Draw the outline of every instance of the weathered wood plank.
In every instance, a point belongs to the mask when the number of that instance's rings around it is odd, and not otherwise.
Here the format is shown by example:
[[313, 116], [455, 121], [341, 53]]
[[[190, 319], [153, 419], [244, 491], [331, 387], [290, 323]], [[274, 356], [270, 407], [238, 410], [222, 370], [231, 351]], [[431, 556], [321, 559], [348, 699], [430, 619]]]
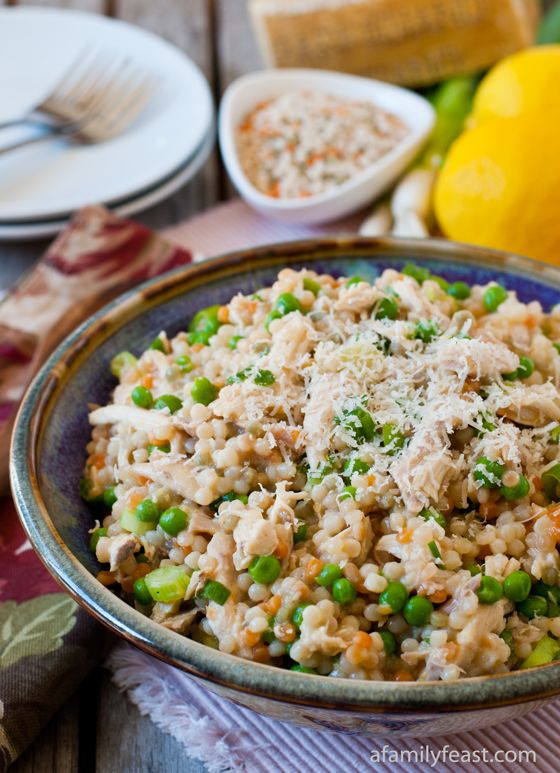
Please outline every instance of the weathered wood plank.
[[32, 745], [10, 769], [11, 773], [60, 773], [75, 773], [79, 768], [79, 699], [76, 695], [57, 713], [37, 738]]
[[[137, 24], [163, 37], [179, 47], [184, 52], [199, 66], [208, 79], [213, 90], [215, 77], [214, 66], [212, 17], [208, 0], [167, 0], [163, 3], [158, 3], [151, 0], [119, 0], [115, 5], [115, 14], [120, 19]], [[168, 200], [137, 217], [141, 221], [153, 228], [158, 229], [185, 219], [189, 216], [213, 205], [219, 198], [219, 170], [217, 154], [213, 153], [195, 179]]]
[[97, 724], [97, 741], [96, 770], [102, 773], [113, 771], [120, 773], [180, 773], [203, 773], [207, 770], [200, 762], [189, 758], [181, 744], [171, 736], [163, 732], [154, 725], [149, 718], [141, 716], [137, 708], [123, 696], [111, 682], [108, 674], [104, 673], [101, 677], [100, 702]]
[[216, 18], [216, 33], [218, 57], [218, 82], [222, 92], [231, 82], [242, 74], [263, 68], [248, 14], [247, 7], [247, 0], [215, 0]]
[[105, 0], [16, 0], [11, 4], [23, 6], [36, 6], [49, 7], [72, 8], [78, 10], [101, 13], [105, 13]]

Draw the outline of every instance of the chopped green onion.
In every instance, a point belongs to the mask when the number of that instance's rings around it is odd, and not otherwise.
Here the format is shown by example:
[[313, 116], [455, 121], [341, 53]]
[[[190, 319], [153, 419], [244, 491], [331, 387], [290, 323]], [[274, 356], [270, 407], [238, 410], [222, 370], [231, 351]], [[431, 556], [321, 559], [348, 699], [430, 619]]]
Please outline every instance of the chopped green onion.
[[303, 289], [312, 292], [316, 297], [322, 288], [321, 284], [313, 279], [309, 277], [304, 277], [303, 282]]
[[485, 488], [499, 488], [501, 484], [501, 480], [505, 470], [505, 466], [500, 460], [491, 460], [486, 457], [479, 457], [475, 465], [473, 472], [474, 479], [481, 482]]
[[200, 597], [216, 603], [221, 606], [225, 603], [231, 594], [231, 591], [221, 583], [213, 580], [208, 580], [198, 595]]
[[178, 566], [165, 566], [157, 569], [146, 575], [144, 579], [149, 592], [153, 600], [168, 604], [183, 600], [189, 584], [189, 577], [185, 572], [183, 568]]
[[432, 540], [432, 541], [428, 543], [428, 547], [433, 557], [437, 559], [441, 559], [441, 554], [437, 545], [435, 541]]
[[137, 358], [131, 353], [127, 351], [123, 351], [112, 358], [110, 365], [110, 371], [115, 377], [120, 378], [125, 370], [136, 365], [137, 363]]
[[547, 469], [541, 473], [541, 479], [544, 491], [551, 501], [557, 501], [560, 497], [560, 462]]
[[446, 522], [444, 516], [438, 511], [434, 508], [427, 508], [420, 511], [419, 516], [425, 520], [434, 519], [444, 530], [446, 527]]
[[165, 350], [165, 345], [161, 338], [157, 337], [157, 338], [153, 340], [151, 344], [149, 345], [149, 349], [156, 350], [165, 353], [166, 349]]
[[432, 320], [420, 320], [415, 327], [413, 338], [416, 339], [421, 340], [425, 343], [429, 343], [440, 334], [438, 324]]

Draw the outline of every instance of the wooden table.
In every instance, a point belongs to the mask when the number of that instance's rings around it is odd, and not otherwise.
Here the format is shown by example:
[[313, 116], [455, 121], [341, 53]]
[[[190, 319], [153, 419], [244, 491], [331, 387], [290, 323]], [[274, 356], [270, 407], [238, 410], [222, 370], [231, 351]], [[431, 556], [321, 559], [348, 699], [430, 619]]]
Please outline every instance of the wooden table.
[[[188, 756], [180, 744], [143, 717], [111, 683], [108, 674], [99, 668], [87, 679], [78, 692], [54, 718], [32, 746], [12, 768], [15, 773], [90, 773], [94, 771], [128, 773], [186, 773], [204, 771], [205, 767]], [[247, 16], [245, 0], [0, 0], [0, 5], [22, 5], [70, 7], [110, 15], [142, 26], [173, 42], [197, 63], [208, 79], [217, 101], [227, 85], [240, 74], [261, 67]], [[154, 228], [158, 229], [181, 221], [232, 194], [216, 150], [191, 183], [168, 200], [135, 218]], [[0, 243], [0, 289], [9, 287], [17, 278], [41, 253], [48, 242]]]

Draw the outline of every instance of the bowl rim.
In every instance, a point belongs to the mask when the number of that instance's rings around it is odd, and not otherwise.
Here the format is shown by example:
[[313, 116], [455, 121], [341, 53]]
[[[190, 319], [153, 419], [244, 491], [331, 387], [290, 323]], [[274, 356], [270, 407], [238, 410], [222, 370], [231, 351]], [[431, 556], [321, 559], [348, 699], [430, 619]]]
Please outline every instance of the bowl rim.
[[[330, 203], [341, 201], [382, 173], [393, 163], [413, 149], [419, 149], [426, 141], [435, 124], [435, 110], [426, 98], [408, 89], [389, 83], [356, 75], [327, 70], [307, 68], [283, 68], [248, 73], [239, 77], [229, 85], [225, 91], [219, 106], [218, 129], [219, 144], [228, 173], [241, 195], [257, 206], [280, 212], [305, 212]], [[370, 89], [372, 95], [381, 92], [395, 94], [415, 105], [422, 119], [415, 117], [406, 121], [408, 134], [389, 151], [368, 167], [356, 173], [343, 183], [331, 189], [303, 198], [276, 199], [265, 194], [255, 187], [243, 170], [235, 142], [235, 129], [232, 113], [238, 98], [251, 88], [255, 89], [253, 102], [257, 105], [262, 99], [262, 93], [255, 88], [261, 83], [271, 85], [278, 81], [291, 79], [295, 81], [304, 78], [326, 83], [357, 83]]]
[[283, 242], [241, 250], [180, 268], [153, 278], [114, 300], [84, 322], [57, 347], [30, 384], [18, 411], [10, 451], [10, 472], [15, 504], [28, 538], [48, 570], [81, 606], [115, 633], [144, 650], [194, 676], [234, 691], [289, 704], [349, 711], [366, 714], [415, 712], [429, 714], [439, 711], [469, 711], [545, 699], [560, 694], [560, 663], [501, 674], [466, 678], [455, 682], [403, 682], [359, 681], [298, 673], [223, 653], [168, 630], [141, 614], [100, 584], [63, 542], [51, 519], [41, 493], [38, 476], [41, 436], [56, 398], [83, 361], [116, 330], [143, 314], [146, 310], [215, 279], [223, 279], [261, 267], [283, 267], [299, 262], [329, 261], [349, 256], [373, 261], [384, 258], [417, 259], [438, 263], [454, 258], [465, 264], [486, 268], [493, 263], [507, 273], [545, 280], [560, 291], [560, 269], [522, 257], [479, 247], [434, 239], [365, 238], [352, 235]]

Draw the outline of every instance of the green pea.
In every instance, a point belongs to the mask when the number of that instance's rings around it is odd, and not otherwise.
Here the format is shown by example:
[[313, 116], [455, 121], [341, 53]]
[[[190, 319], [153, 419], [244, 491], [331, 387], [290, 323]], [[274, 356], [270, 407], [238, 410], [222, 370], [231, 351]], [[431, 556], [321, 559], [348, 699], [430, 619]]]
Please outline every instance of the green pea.
[[519, 356], [519, 366], [515, 371], [501, 375], [503, 379], [509, 381], [520, 379], [520, 380], [525, 379], [530, 377], [534, 371], [535, 367], [534, 361], [525, 356]]
[[338, 564], [333, 563], [329, 563], [324, 565], [320, 573], [315, 579], [316, 583], [324, 587], [330, 587], [334, 582], [342, 577], [342, 571]]
[[439, 335], [439, 328], [436, 322], [432, 320], [420, 320], [415, 327], [413, 338], [415, 339], [422, 340], [425, 344], [430, 342]]
[[171, 507], [164, 511], [160, 517], [159, 524], [164, 531], [168, 534], [175, 536], [185, 529], [188, 521], [188, 515], [185, 511], [178, 507]]
[[103, 493], [103, 502], [108, 509], [111, 509], [113, 505], [117, 500], [117, 496], [115, 492], [115, 486], [107, 487]]
[[486, 457], [479, 457], [473, 471], [473, 476], [475, 480], [482, 482], [484, 487], [495, 489], [500, 487], [501, 483], [501, 479], [505, 470], [504, 464], [498, 460], [491, 460]]
[[522, 602], [531, 594], [531, 579], [528, 573], [521, 570], [513, 572], [506, 577], [503, 583], [503, 591], [505, 596], [513, 602]]
[[322, 288], [321, 284], [313, 279], [309, 277], [304, 277], [303, 282], [303, 289], [311, 292], [316, 296], [318, 295]]
[[374, 439], [375, 433], [375, 425], [371, 414], [363, 408], [357, 407], [351, 410], [344, 411], [342, 416], [337, 418], [336, 422], [352, 435], [357, 442], [370, 442]]
[[426, 625], [429, 621], [431, 615], [434, 610], [433, 604], [425, 597], [416, 595], [410, 598], [406, 603], [403, 610], [403, 615], [406, 621], [412, 626], [418, 627]]
[[502, 586], [496, 579], [490, 576], [483, 576], [477, 591], [476, 592], [480, 602], [488, 605], [493, 604], [499, 600], [502, 596]]
[[434, 508], [427, 508], [422, 510], [418, 515], [426, 520], [433, 519], [444, 529], [446, 528], [446, 522], [444, 516], [438, 511]]
[[135, 366], [137, 363], [137, 358], [131, 353], [127, 351], [123, 351], [111, 359], [110, 366], [110, 371], [115, 377], [120, 378], [123, 373], [127, 368]]
[[513, 636], [513, 632], [509, 629], [504, 629], [499, 635], [512, 651], [514, 645]]
[[274, 582], [280, 574], [281, 568], [280, 561], [274, 556], [257, 556], [252, 561], [248, 569], [249, 574], [256, 583], [268, 585]]
[[382, 426], [382, 437], [383, 445], [390, 448], [389, 454], [393, 455], [404, 447], [406, 439], [405, 435], [398, 430], [394, 424], [387, 423]]
[[298, 664], [296, 664], [290, 667], [291, 671], [309, 674], [315, 674], [317, 673], [315, 669]]
[[467, 568], [471, 575], [474, 576], [479, 575], [477, 574], [482, 574], [482, 570], [480, 566], [476, 564], [472, 564], [467, 567]]
[[351, 603], [356, 599], [357, 595], [356, 589], [353, 583], [344, 577], [334, 581], [332, 588], [332, 594], [335, 601], [340, 604], [343, 605]]
[[403, 268], [401, 272], [403, 274], [411, 277], [415, 279], [420, 285], [430, 277], [430, 273], [429, 269], [416, 265], [417, 264], [407, 263]]
[[539, 596], [529, 595], [526, 599], [518, 603], [516, 606], [517, 611], [530, 619], [537, 617], [547, 616], [548, 606], [547, 600]]
[[217, 511], [220, 505], [224, 502], [229, 502], [237, 500], [242, 502], [247, 505], [248, 501], [248, 496], [243, 494], [239, 494], [234, 491], [230, 491], [220, 497], [212, 502], [211, 501], [210, 507]]
[[400, 612], [404, 606], [409, 596], [407, 588], [400, 582], [391, 581], [379, 596], [379, 606], [389, 607], [392, 613]]
[[518, 481], [514, 486], [501, 486], [500, 493], [509, 501], [517, 500], [527, 496], [530, 490], [530, 485], [526, 477], [521, 474], [520, 473]]
[[499, 284], [495, 284], [486, 289], [483, 296], [483, 304], [487, 312], [491, 313], [496, 311], [501, 304], [508, 298], [508, 293], [506, 289]]
[[243, 336], [239, 335], [236, 335], [232, 336], [228, 343], [228, 347], [232, 350], [236, 350], [238, 342], [243, 339]]
[[208, 405], [216, 399], [218, 392], [217, 388], [205, 377], [196, 377], [191, 388], [191, 396], [195, 403], [200, 403], [204, 405]]
[[148, 444], [146, 448], [149, 456], [151, 455], [153, 451], [157, 450], [163, 453], [170, 453], [171, 450], [170, 443], [162, 443], [158, 445], [154, 444]]
[[149, 346], [149, 349], [156, 350], [165, 353], [166, 350], [165, 345], [163, 341], [160, 337], [157, 337], [157, 338], [153, 340]]
[[308, 527], [306, 523], [299, 521], [296, 531], [294, 533], [293, 538], [294, 544], [298, 544], [306, 540], [308, 532]]
[[134, 513], [138, 520], [144, 522], [154, 522], [158, 520], [160, 513], [159, 506], [153, 500], [146, 498], [136, 506]]
[[192, 371], [194, 367], [190, 358], [186, 355], [181, 355], [174, 361], [179, 368], [182, 373], [188, 373]]
[[556, 501], [560, 496], [560, 463], [557, 463], [542, 472], [541, 477], [543, 488], [546, 494], [551, 500]]
[[396, 652], [397, 646], [397, 642], [394, 634], [389, 631], [384, 630], [378, 632], [383, 641], [384, 648], [386, 656], [392, 655]]
[[449, 283], [443, 277], [436, 275], [430, 274], [429, 279], [434, 282], [445, 292], [447, 292], [449, 287]]
[[531, 590], [531, 595], [540, 596], [546, 599], [548, 603], [560, 604], [560, 587], [548, 585], [541, 580], [534, 584]]
[[205, 584], [203, 588], [198, 595], [199, 597], [207, 599], [221, 605], [225, 603], [231, 594], [230, 590], [220, 582], [212, 580], [208, 580]]
[[352, 476], [357, 474], [361, 475], [367, 473], [370, 467], [367, 463], [357, 458], [347, 460], [345, 464], [342, 473], [344, 477], [348, 478], [352, 478]]
[[150, 390], [143, 386], [139, 385], [134, 388], [131, 394], [131, 398], [133, 403], [137, 406], [144, 409], [148, 409], [152, 408], [153, 404], [153, 396]]
[[345, 287], [349, 287], [362, 283], [367, 283], [365, 279], [363, 277], [359, 276], [354, 276], [350, 278], [345, 282]]
[[151, 604], [153, 600], [145, 580], [144, 577], [140, 577], [134, 582], [133, 589], [134, 595], [136, 600], [142, 605], [147, 605]]
[[153, 406], [156, 410], [162, 410], [167, 408], [172, 415], [182, 408], [183, 404], [181, 399], [174, 395], [170, 395], [166, 394], [158, 397]]
[[385, 297], [379, 300], [374, 307], [375, 310], [374, 319], [385, 319], [396, 320], [399, 314], [399, 308], [397, 302], [392, 298]]
[[268, 330], [270, 324], [274, 319], [278, 319], [292, 312], [298, 311], [303, 314], [304, 310], [298, 299], [291, 293], [287, 292], [280, 295], [276, 300], [272, 309], [267, 316], [265, 320], [265, 328]]
[[195, 314], [189, 325], [189, 330], [191, 334], [190, 339], [192, 343], [201, 343], [207, 346], [210, 339], [218, 330], [221, 324], [218, 319], [219, 305], [214, 305], [203, 309]]
[[557, 352], [560, 353], [560, 342], [554, 342], [553, 345]]
[[303, 613], [306, 608], [310, 606], [310, 603], [304, 603], [298, 606], [297, 606], [292, 614], [291, 619], [294, 624], [298, 630], [300, 629], [303, 621]]
[[260, 386], [269, 386], [275, 383], [275, 377], [270, 370], [258, 370], [254, 378], [254, 383]]
[[93, 531], [90, 536], [89, 547], [92, 552], [95, 553], [100, 538], [107, 536], [108, 532], [107, 528], [101, 527]]
[[449, 285], [446, 292], [457, 300], [464, 300], [470, 297], [471, 292], [470, 288], [468, 284], [462, 281], [458, 281]]

